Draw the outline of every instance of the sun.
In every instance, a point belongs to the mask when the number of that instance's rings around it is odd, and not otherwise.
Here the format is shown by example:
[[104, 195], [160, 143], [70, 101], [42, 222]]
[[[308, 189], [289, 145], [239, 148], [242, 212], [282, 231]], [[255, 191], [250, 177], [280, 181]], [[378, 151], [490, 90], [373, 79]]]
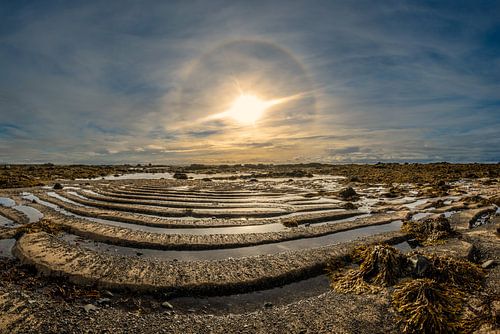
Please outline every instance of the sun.
[[228, 118], [233, 120], [242, 125], [255, 125], [258, 120], [263, 117], [267, 110], [279, 104], [287, 103], [292, 100], [300, 98], [300, 94], [268, 100], [264, 100], [252, 94], [240, 93], [233, 102], [229, 108], [222, 112], [215, 114], [213, 114], [203, 119], [204, 120], [224, 119]]
[[239, 123], [244, 124], [253, 124], [262, 117], [267, 108], [269, 108], [272, 104], [269, 102], [264, 101], [253, 95], [243, 94], [237, 97], [231, 106], [226, 112], [227, 116], [232, 118]]

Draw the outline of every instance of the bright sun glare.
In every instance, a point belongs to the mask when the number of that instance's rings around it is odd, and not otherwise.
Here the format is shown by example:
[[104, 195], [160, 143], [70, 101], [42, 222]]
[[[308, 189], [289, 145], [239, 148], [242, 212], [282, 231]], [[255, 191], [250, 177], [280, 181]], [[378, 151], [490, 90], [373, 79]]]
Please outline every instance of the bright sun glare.
[[205, 120], [211, 119], [230, 118], [243, 125], [253, 125], [263, 116], [268, 109], [276, 105], [284, 103], [300, 97], [299, 94], [291, 96], [269, 100], [263, 100], [254, 95], [241, 93], [234, 101], [230, 107], [230, 108], [223, 112], [209, 116]]
[[244, 124], [252, 124], [256, 122], [264, 113], [267, 108], [271, 106], [271, 103], [263, 101], [257, 97], [252, 95], [240, 95], [233, 103], [231, 107], [226, 114], [238, 122]]

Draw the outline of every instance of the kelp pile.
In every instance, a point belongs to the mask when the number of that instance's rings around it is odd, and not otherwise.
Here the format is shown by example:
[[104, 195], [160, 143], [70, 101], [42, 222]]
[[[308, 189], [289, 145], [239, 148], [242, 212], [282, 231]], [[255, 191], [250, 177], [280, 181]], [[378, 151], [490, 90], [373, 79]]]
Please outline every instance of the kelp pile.
[[405, 333], [453, 333], [466, 328], [472, 329], [478, 324], [472, 324], [463, 313], [465, 298], [468, 293], [480, 288], [484, 275], [483, 270], [469, 261], [438, 255], [425, 255], [415, 252], [406, 255], [391, 246], [381, 244], [357, 248], [351, 254], [349, 258], [352, 262], [358, 264], [357, 268], [344, 270], [346, 263], [333, 262], [328, 267], [328, 272], [331, 282], [331, 288], [335, 291], [343, 293], [377, 293], [388, 287], [395, 287], [392, 296], [392, 303], [395, 308], [402, 316], [402, 328]]
[[466, 304], [466, 297], [468, 293], [480, 288], [484, 274], [483, 270], [469, 261], [436, 255], [429, 255], [425, 257], [429, 263], [428, 269], [423, 273], [426, 278], [410, 279], [406, 280], [396, 285], [392, 297], [392, 303], [395, 308], [402, 316], [401, 322], [405, 333], [454, 333], [459, 332], [463, 333], [472, 332], [481, 322], [476, 313], [471, 319], [471, 313], [467, 314], [463, 311]]
[[481, 288], [481, 282], [485, 274], [482, 269], [470, 261], [449, 257], [434, 255], [426, 255], [426, 257], [430, 262], [428, 277], [431, 277], [441, 283], [454, 286], [465, 291], [472, 291]]
[[400, 231], [407, 233], [410, 236], [414, 238], [420, 243], [424, 245], [429, 245], [438, 243], [454, 234], [448, 219], [442, 216], [435, 218], [430, 218], [423, 221], [404, 221]]
[[336, 265], [329, 264], [328, 269], [331, 280], [336, 283], [331, 286], [336, 291], [345, 293], [352, 292], [356, 293], [369, 292], [377, 292], [383, 287], [390, 286], [396, 283], [399, 278], [403, 276], [406, 265], [406, 260], [402, 254], [394, 248], [387, 245], [382, 244], [369, 247], [358, 248], [351, 254], [351, 259], [355, 262], [359, 263], [359, 268], [356, 270], [351, 270], [343, 275], [335, 271]]
[[449, 288], [445, 284], [439, 283], [432, 279], [424, 278], [422, 279], [408, 280], [397, 285], [392, 296], [392, 304], [399, 313], [403, 315], [402, 324], [404, 333], [457, 333], [461, 327], [460, 317], [464, 298], [464, 294], [458, 289]]

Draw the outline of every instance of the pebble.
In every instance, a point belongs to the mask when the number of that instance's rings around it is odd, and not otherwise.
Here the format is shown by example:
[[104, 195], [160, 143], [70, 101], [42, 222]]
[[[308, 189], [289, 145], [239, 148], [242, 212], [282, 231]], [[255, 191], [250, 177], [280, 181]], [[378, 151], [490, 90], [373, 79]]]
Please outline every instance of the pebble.
[[97, 303], [100, 304], [110, 303], [111, 299], [110, 301], [110, 298], [101, 298], [97, 300]]
[[166, 301], [162, 303], [161, 306], [168, 309], [172, 310], [175, 308], [168, 302]]
[[104, 290], [103, 295], [107, 296], [108, 297], [114, 297], [114, 294], [111, 292], [107, 290]]
[[495, 261], [493, 260], [488, 260], [484, 262], [483, 262], [481, 266], [483, 269], [487, 269], [491, 267], [495, 264]]
[[90, 311], [94, 311], [98, 310], [98, 307], [94, 306], [96, 305], [91, 304], [87, 304], [83, 306], [83, 308], [88, 314]]

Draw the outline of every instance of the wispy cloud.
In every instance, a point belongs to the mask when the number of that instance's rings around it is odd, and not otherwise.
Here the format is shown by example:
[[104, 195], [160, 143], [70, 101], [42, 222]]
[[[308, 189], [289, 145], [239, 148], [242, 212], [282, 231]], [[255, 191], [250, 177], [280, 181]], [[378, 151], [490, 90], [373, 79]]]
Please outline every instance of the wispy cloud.
[[[319, 1], [177, 1], [115, 2], [79, 1], [64, 4], [59, 2], [3, 2], [0, 7], [0, 162], [154, 162], [171, 163], [194, 162], [289, 161], [369, 162], [386, 160], [449, 161], [500, 161], [500, 45], [500, 4], [492, 2], [453, 2], [428, 3], [417, 1], [351, 2]], [[254, 126], [246, 126], [225, 120], [203, 121], [207, 116], [225, 111], [240, 90], [251, 91], [266, 100], [301, 94], [301, 99], [274, 107]]]

